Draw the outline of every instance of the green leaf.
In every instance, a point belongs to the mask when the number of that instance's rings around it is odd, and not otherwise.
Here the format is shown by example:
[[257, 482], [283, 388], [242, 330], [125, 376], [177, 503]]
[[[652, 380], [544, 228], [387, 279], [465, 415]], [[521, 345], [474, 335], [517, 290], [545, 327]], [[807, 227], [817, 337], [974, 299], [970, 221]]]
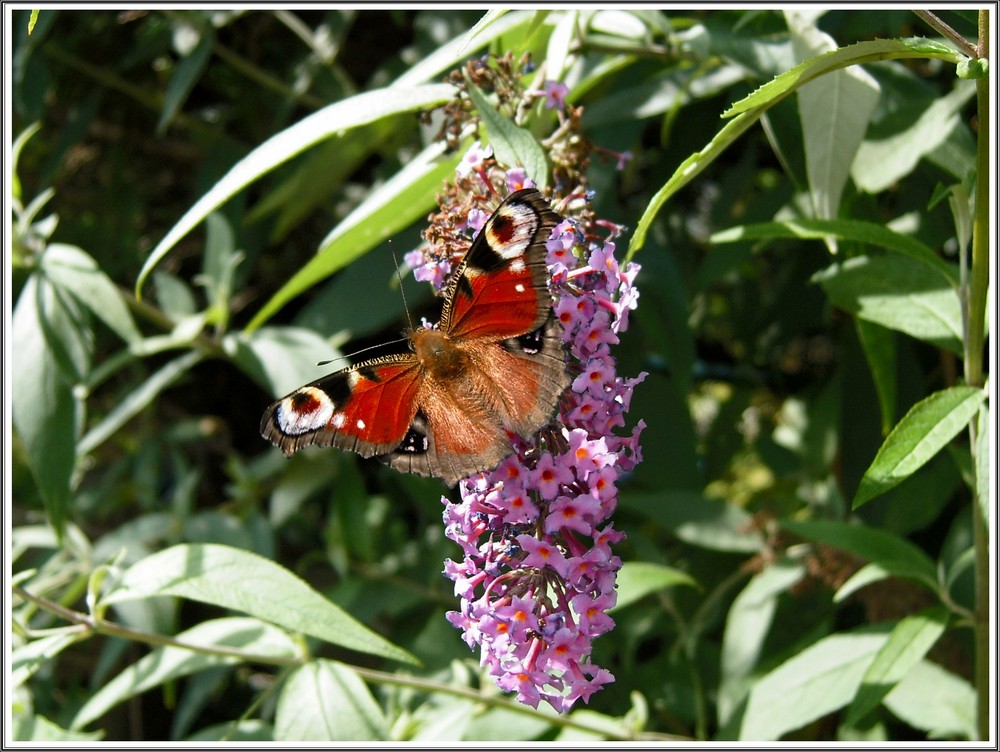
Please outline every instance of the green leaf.
[[[574, 48], [577, 37], [577, 31], [580, 25], [580, 11], [567, 8], [556, 21], [555, 26], [548, 40], [545, 57], [546, 65], [545, 71], [547, 79], [559, 81], [563, 81], [567, 73], [576, 59]], [[541, 13], [550, 13], [550, 11], [542, 11]]]
[[885, 698], [883, 703], [890, 712], [914, 728], [927, 732], [932, 738], [949, 739], [957, 736], [964, 739], [977, 740], [976, 721], [977, 698], [975, 689], [968, 681], [927, 660], [918, 662]]
[[137, 342], [141, 337], [130, 312], [117, 287], [91, 256], [78, 247], [55, 243], [48, 246], [41, 258], [40, 265], [46, 277], [85, 306], [125, 341], [129, 343]]
[[786, 734], [839, 709], [851, 701], [872, 661], [888, 640], [887, 634], [872, 630], [830, 636], [823, 638], [778, 666], [755, 683], [749, 693], [738, 737], [742, 741], [776, 741]]
[[749, 689], [749, 677], [758, 664], [766, 638], [772, 625], [779, 598], [805, 576], [804, 566], [789, 560], [781, 560], [753, 576], [745, 587], [734, 600], [727, 614], [722, 646], [718, 703], [719, 724], [725, 725]]
[[851, 176], [859, 188], [870, 193], [875, 193], [885, 190], [910, 173], [922, 157], [937, 150], [961, 120], [963, 107], [975, 93], [975, 84], [959, 81], [953, 91], [946, 96], [935, 99], [906, 130], [879, 140], [866, 140], [861, 145], [851, 167]]
[[[21, 152], [27, 143], [41, 128], [41, 122], [36, 122], [29, 125], [20, 132], [12, 144], [9, 168], [12, 182], [11, 189], [11, 196], [15, 201], [20, 203], [22, 199], [22, 192], [17, 170]], [[32, 11], [33, 17], [37, 14], [37, 11]]]
[[462, 43], [459, 49], [460, 54], [470, 47], [477, 36], [491, 25], [495, 23], [505, 15], [511, 11], [503, 9], [491, 9], [486, 12], [464, 36]]
[[377, 89], [346, 98], [316, 112], [267, 140], [231, 168], [228, 173], [192, 206], [152, 251], [143, 266], [136, 283], [136, 295], [140, 294], [147, 277], [169, 251], [209, 214], [251, 183], [298, 154], [325, 139], [395, 114], [433, 107], [448, 100], [453, 95], [453, 86], [436, 84], [407, 88], [397, 87]]
[[389, 724], [365, 684], [350, 667], [338, 662], [320, 659], [299, 667], [288, 677], [279, 696], [275, 716], [274, 739], [279, 742], [304, 742], [315, 741], [358, 742], [387, 741], [389, 737]]
[[271, 214], [277, 214], [273, 221], [269, 239], [273, 243], [279, 243], [308, 217], [317, 211], [326, 213], [332, 197], [337, 197], [363, 162], [385, 147], [386, 142], [403, 128], [409, 127], [411, 115], [405, 114], [386, 118], [361, 128], [345, 132], [336, 139], [318, 144], [308, 158], [298, 159], [293, 170], [263, 196], [246, 215], [243, 221], [247, 224], [254, 224]]
[[161, 311], [176, 323], [183, 319], [189, 319], [195, 315], [198, 309], [193, 290], [187, 282], [174, 274], [162, 271], [154, 271], [153, 276], [155, 298]]
[[674, 568], [649, 562], [625, 562], [618, 574], [616, 587], [618, 596], [616, 604], [612, 610], [618, 610], [640, 600], [650, 594], [663, 589], [684, 585], [685, 586], [697, 587], [697, 583], [689, 574]]
[[830, 71], [849, 66], [881, 60], [934, 57], [956, 62], [960, 57], [955, 51], [945, 45], [920, 39], [867, 41], [841, 48], [808, 60], [775, 78], [735, 104], [722, 115], [726, 118], [732, 118], [711, 140], [706, 147], [690, 156], [682, 163], [649, 203], [638, 223], [632, 237], [627, 255], [629, 259], [642, 248], [654, 219], [667, 200], [695, 177], [762, 116], [769, 109], [798, 88]]
[[482, 49], [502, 37], [510, 38], [516, 34], [521, 27], [534, 23], [540, 11], [496, 11], [487, 12], [470, 32], [463, 32], [441, 45], [414, 64], [393, 83], [392, 88], [406, 88], [441, 78], [441, 74], [463, 64], [475, 50]]
[[856, 509], [899, 483], [925, 464], [969, 424], [986, 399], [980, 388], [959, 385], [935, 393], [913, 406], [889, 434], [861, 481], [852, 505]]
[[165, 389], [174, 383], [207, 356], [200, 351], [192, 350], [168, 363], [120, 400], [110, 412], [95, 426], [82, 437], [77, 450], [82, 456], [91, 452], [112, 436], [127, 422], [144, 409]]
[[547, 186], [549, 169], [546, 154], [531, 132], [514, 124], [510, 118], [500, 113], [466, 74], [467, 87], [470, 98], [488, 132], [488, 142], [492, 147], [498, 161], [510, 167], [521, 166], [525, 168], [528, 177], [534, 180], [538, 187], [543, 189]]
[[18, 355], [12, 365], [11, 377], [13, 425], [24, 445], [31, 470], [45, 503], [51, 524], [57, 531], [62, 529], [70, 496], [70, 480], [75, 463], [78, 422], [82, 420], [83, 404], [74, 397], [71, 385], [65, 379], [45, 338], [38, 305], [39, 287], [48, 284], [39, 275], [32, 275], [26, 282], [13, 313], [11, 351]]
[[286, 394], [301, 384], [309, 382], [330, 372], [335, 366], [317, 367], [317, 362], [340, 358], [340, 352], [325, 339], [310, 330], [293, 327], [266, 327], [247, 333], [233, 333], [224, 338], [223, 347], [241, 369], [276, 397]]
[[707, 498], [696, 492], [680, 491], [669, 491], [657, 494], [631, 494], [621, 500], [623, 504], [638, 511], [654, 509], [656, 522], [668, 529], [679, 539], [689, 544], [711, 550], [728, 552], [753, 553], [761, 550], [763, 539], [759, 531], [753, 528], [750, 515], [743, 509], [716, 499]]
[[772, 104], [795, 89], [832, 71], [854, 65], [894, 59], [937, 58], [956, 63], [963, 57], [949, 46], [923, 38], [907, 38], [864, 41], [824, 53], [812, 58], [777, 76], [734, 105], [722, 117], [731, 117], [766, 104]]
[[53, 748], [56, 743], [63, 743], [73, 747], [83, 743], [97, 743], [101, 741], [106, 733], [102, 730], [94, 732], [76, 732], [67, 730], [50, 721], [45, 716], [25, 716], [14, 713], [12, 717], [13, 727], [12, 739], [19, 742], [34, 742], [34, 746]]
[[44, 666], [49, 663], [60, 653], [68, 647], [84, 638], [81, 633], [58, 633], [32, 640], [12, 650], [9, 679], [11, 691], [20, 686]]
[[989, 60], [986, 58], [974, 58], [972, 59], [963, 60], [958, 63], [956, 72], [959, 78], [964, 79], [976, 79], [989, 77]]
[[639, 220], [630, 242], [626, 260], [631, 259], [643, 246], [650, 228], [656, 216], [667, 200], [692, 180], [721, 154], [744, 132], [750, 128], [764, 114], [765, 108], [750, 112], [742, 113], [727, 123], [702, 150], [694, 153], [682, 162], [667, 181], [651, 199]]
[[976, 551], [974, 546], [970, 546], [952, 560], [946, 564], [947, 570], [944, 577], [943, 588], [953, 599], [962, 599], [962, 594], [955, 591], [963, 588], [963, 580], [970, 580], [975, 577]]
[[163, 135], [203, 73], [210, 58], [215, 40], [215, 30], [210, 24], [206, 23], [196, 30], [188, 24], [181, 24], [181, 28], [190, 33], [200, 34], [197, 45], [175, 66], [165, 93], [162, 112], [156, 128], [157, 137]]
[[945, 631], [948, 621], [948, 612], [942, 605], [903, 619], [895, 625], [887, 641], [880, 649], [863, 677], [861, 686], [847, 711], [845, 723], [849, 725], [857, 725], [866, 715], [877, 707], [882, 700], [916, 664], [920, 662]]
[[434, 142], [391, 179], [372, 193], [324, 239], [315, 257], [298, 271], [257, 313], [246, 327], [246, 331], [257, 329], [287, 303], [303, 292], [345, 266], [397, 232], [424, 218], [434, 205], [434, 197], [443, 180], [453, 175], [458, 156], [438, 163], [437, 158], [445, 151], [442, 144]]
[[[584, 748], [600, 747], [607, 743], [609, 739], [624, 739], [633, 737], [636, 728], [645, 728], [649, 713], [644, 697], [639, 691], [631, 692], [632, 705], [622, 719], [582, 707], [575, 709], [572, 716], [577, 725], [571, 724], [562, 727], [553, 741], [553, 746]], [[544, 718], [543, 713], [539, 712], [537, 717]]]
[[[747, 71], [741, 67], [729, 64], [707, 64], [694, 69], [682, 68], [666, 69], [657, 75], [633, 81], [625, 80], [612, 91], [605, 92], [600, 99], [588, 104], [583, 117], [584, 128], [591, 129], [607, 126], [617, 127], [623, 119], [644, 119], [667, 113], [674, 117], [693, 101], [709, 98], [726, 90], [746, 79]], [[621, 69], [626, 69], [633, 61], [623, 56], [605, 60], [586, 72], [585, 77], [572, 88], [566, 98], [574, 102], [580, 101], [589, 88], [597, 87]]]
[[932, 249], [913, 237], [895, 232], [883, 225], [860, 220], [820, 220], [798, 219], [778, 222], [766, 222], [734, 227], [715, 233], [710, 238], [710, 242], [717, 244], [759, 240], [782, 239], [812, 239], [823, 240], [830, 238], [855, 242], [883, 248], [916, 260], [937, 271], [957, 289], [959, 274], [956, 266], [945, 261]]
[[209, 652], [200, 652], [175, 646], [157, 647], [129, 666], [90, 696], [74, 717], [71, 728], [79, 729], [98, 719], [114, 706], [152, 688], [204, 670], [211, 667], [236, 664], [244, 661], [241, 657], [210, 652], [212, 647], [234, 648], [248, 656], [290, 660], [299, 656], [295, 642], [288, 634], [271, 625], [252, 618], [240, 617], [229, 617], [205, 621], [177, 635], [176, 640], [206, 648]]
[[243, 612], [293, 631], [301, 632], [349, 649], [410, 663], [418, 662], [409, 653], [395, 646], [354, 619], [291, 572], [273, 562], [250, 552], [212, 544], [177, 545], [147, 557], [126, 570], [121, 581], [103, 600], [107, 604], [162, 595], [177, 596]]
[[229, 722], [216, 724], [200, 729], [183, 740], [190, 743], [200, 743], [204, 746], [204, 742], [274, 742], [274, 734], [272, 725], [258, 719], [239, 719]]
[[[837, 217], [842, 193], [848, 177], [851, 164], [863, 139], [880, 94], [878, 83], [861, 68], [853, 67], [831, 72], [815, 85], [802, 87], [797, 93], [798, 113], [801, 122], [810, 195], [815, 216], [822, 219]], [[784, 11], [787, 22], [797, 59], [834, 49], [836, 45], [831, 37], [818, 29], [800, 10], [788, 9]]]
[[962, 328], [959, 295], [941, 276], [924, 265], [895, 255], [855, 257], [815, 273], [812, 279], [820, 284], [834, 305], [859, 317], [947, 349], [960, 355], [962, 351]]
[[235, 246], [235, 236], [227, 218], [221, 212], [214, 212], [206, 218], [206, 236], [202, 262], [202, 275], [194, 280], [206, 288], [207, 297], [212, 305], [219, 307], [226, 308], [232, 295], [232, 278], [240, 255]]
[[[842, 603], [854, 593], [875, 582], [890, 578], [898, 573], [880, 563], [868, 563], [857, 570], [838, 588], [833, 597], [834, 603]], [[905, 576], [904, 572], [899, 576]]]
[[937, 568], [933, 561], [918, 547], [906, 540], [884, 531], [858, 524], [824, 521], [803, 521], [783, 520], [781, 526], [792, 533], [851, 552], [897, 576], [909, 578], [922, 583], [936, 591]]
[[860, 318], [855, 318], [854, 322], [860, 343], [871, 372], [879, 402], [883, 435], [888, 434], [895, 420], [895, 410], [897, 394], [896, 363], [896, 345], [894, 334], [888, 329]]
[[994, 521], [991, 516], [993, 506], [990, 480], [991, 474], [990, 470], [992, 450], [989, 426], [990, 417], [991, 413], [989, 403], [984, 401], [979, 410], [976, 446], [974, 452], [975, 480], [975, 495], [977, 499], [981, 516], [984, 523], [984, 530], [989, 531], [992, 527]]

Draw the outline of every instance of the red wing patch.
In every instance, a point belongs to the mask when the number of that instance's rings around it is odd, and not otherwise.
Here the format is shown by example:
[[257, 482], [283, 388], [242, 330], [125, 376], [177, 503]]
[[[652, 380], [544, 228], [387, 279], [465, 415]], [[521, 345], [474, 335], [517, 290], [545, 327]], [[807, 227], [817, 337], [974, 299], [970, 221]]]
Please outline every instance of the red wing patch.
[[263, 416], [260, 429], [263, 436], [281, 448], [287, 456], [307, 445], [334, 446], [351, 450], [368, 457], [390, 451], [403, 440], [417, 410], [416, 398], [420, 384], [421, 373], [414, 356], [404, 355], [382, 360], [374, 360], [339, 371], [296, 390], [270, 406]]
[[441, 328], [453, 338], [485, 338], [496, 340], [519, 336], [536, 329], [544, 323], [551, 308], [551, 297], [548, 292], [545, 243], [559, 218], [535, 189], [524, 189], [509, 196], [486, 223], [456, 271], [448, 290]]

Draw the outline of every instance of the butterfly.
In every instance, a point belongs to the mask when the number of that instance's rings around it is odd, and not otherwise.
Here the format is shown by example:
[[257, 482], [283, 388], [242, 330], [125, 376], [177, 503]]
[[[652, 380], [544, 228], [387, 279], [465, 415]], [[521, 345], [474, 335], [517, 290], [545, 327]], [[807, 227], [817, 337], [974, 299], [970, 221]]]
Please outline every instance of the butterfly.
[[332, 446], [379, 459], [400, 471], [439, 478], [450, 486], [469, 474], [491, 469], [512, 452], [511, 435], [527, 437], [548, 423], [569, 379], [558, 320], [553, 316], [546, 264], [546, 241], [561, 218], [535, 188], [515, 191], [491, 215], [455, 269], [447, 287], [440, 321], [434, 328], [420, 327], [407, 332], [408, 352], [383, 356], [352, 365], [299, 388], [266, 408], [259, 432], [288, 456], [307, 445]]

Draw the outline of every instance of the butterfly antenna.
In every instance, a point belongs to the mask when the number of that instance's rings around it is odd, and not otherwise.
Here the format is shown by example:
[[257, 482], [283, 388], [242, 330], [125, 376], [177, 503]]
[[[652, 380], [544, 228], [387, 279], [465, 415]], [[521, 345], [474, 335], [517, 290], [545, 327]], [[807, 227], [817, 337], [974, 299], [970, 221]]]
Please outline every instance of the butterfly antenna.
[[340, 356], [336, 358], [319, 362], [315, 365], [320, 366], [328, 365], [338, 360], [345, 360], [352, 359], [356, 356], [369, 351], [398, 343], [407, 341], [407, 337], [402, 337], [384, 342], [357, 350], [345, 355]]
[[[318, 362], [316, 366], [322, 366], [327, 365], [338, 360], [346, 360], [371, 350], [398, 343], [407, 341], [407, 337], [402, 337], [396, 339], [367, 347], [333, 359]], [[400, 270], [400, 266], [394, 251], [390, 249], [396, 268], [396, 272], [401, 296], [403, 300], [403, 305], [408, 324], [408, 331], [413, 331], [413, 327], [403, 288], [403, 279]]]
[[407, 319], [408, 331], [412, 332], [414, 329], [405, 297], [403, 279], [400, 270], [400, 265], [396, 256], [394, 250], [390, 249], [396, 268], [397, 277], [404, 310]]

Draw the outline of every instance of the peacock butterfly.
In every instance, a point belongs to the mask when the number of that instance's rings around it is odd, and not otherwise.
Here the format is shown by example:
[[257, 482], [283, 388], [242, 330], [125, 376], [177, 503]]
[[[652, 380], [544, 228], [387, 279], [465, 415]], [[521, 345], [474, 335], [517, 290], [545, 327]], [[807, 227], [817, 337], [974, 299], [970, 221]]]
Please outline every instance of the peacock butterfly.
[[491, 469], [512, 451], [510, 434], [528, 437], [549, 421], [562, 391], [569, 383], [558, 321], [552, 314], [552, 300], [548, 290], [545, 243], [560, 218], [536, 189], [522, 189], [508, 196], [492, 214], [456, 268], [447, 287], [440, 321], [435, 328], [418, 328], [406, 333], [410, 352], [374, 358], [343, 369], [299, 388], [271, 405], [262, 416], [260, 433], [288, 455], [308, 445], [335, 446], [368, 457], [375, 456], [398, 470], [439, 478], [450, 486], [473, 472]]

